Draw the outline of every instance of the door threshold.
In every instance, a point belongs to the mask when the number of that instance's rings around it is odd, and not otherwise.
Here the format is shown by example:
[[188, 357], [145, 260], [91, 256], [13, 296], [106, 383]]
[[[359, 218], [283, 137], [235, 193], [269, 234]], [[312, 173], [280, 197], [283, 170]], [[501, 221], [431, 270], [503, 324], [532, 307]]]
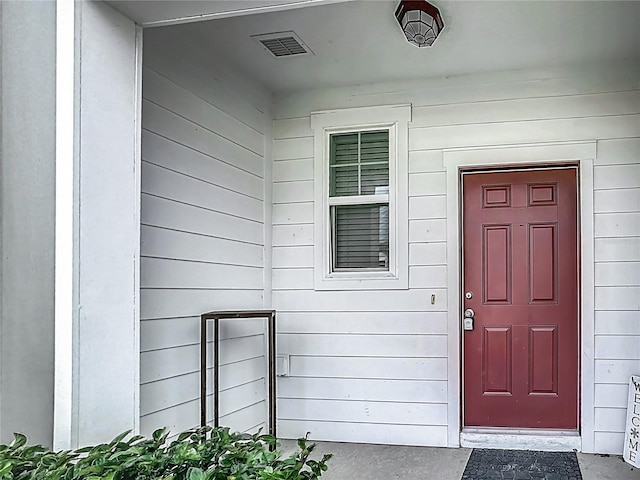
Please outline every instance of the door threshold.
[[462, 447], [475, 448], [532, 450], [549, 451], [581, 451], [581, 437], [578, 431], [530, 429], [498, 428], [490, 428], [466, 427], [460, 434], [460, 443]]

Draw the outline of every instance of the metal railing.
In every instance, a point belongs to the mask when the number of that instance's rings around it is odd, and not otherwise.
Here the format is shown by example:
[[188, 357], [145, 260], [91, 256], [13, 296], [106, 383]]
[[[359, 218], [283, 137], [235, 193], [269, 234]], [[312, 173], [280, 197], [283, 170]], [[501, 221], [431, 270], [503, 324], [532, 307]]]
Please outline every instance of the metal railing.
[[236, 320], [259, 318], [267, 319], [268, 350], [267, 354], [268, 364], [268, 410], [269, 414], [268, 423], [268, 433], [276, 438], [276, 370], [275, 366], [276, 336], [276, 310], [244, 310], [242, 311], [213, 311], [201, 315], [201, 333], [200, 337], [201, 351], [201, 364], [200, 391], [201, 403], [200, 407], [201, 421], [201, 426], [205, 426], [207, 422], [207, 325], [209, 321], [213, 320], [213, 340], [214, 344], [213, 369], [213, 405], [214, 411], [213, 419], [214, 427], [219, 427], [219, 358], [220, 320], [225, 319], [238, 319]]

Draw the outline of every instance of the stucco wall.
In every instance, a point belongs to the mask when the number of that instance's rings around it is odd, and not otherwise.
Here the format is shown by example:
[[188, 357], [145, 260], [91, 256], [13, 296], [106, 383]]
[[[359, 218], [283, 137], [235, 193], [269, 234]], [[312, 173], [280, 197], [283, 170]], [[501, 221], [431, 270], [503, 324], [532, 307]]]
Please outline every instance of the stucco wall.
[[75, 269], [73, 353], [74, 365], [72, 372], [55, 372], [61, 375], [73, 374], [72, 429], [72, 444], [84, 445], [106, 441], [119, 433], [136, 427], [137, 417], [138, 376], [136, 263], [138, 259], [139, 180], [136, 161], [137, 97], [137, 70], [136, 25], [104, 2], [76, 2], [76, 72], [79, 84], [76, 90], [76, 132], [79, 142], [76, 151], [76, 209], [74, 221], [77, 235], [74, 243]]
[[0, 443], [10, 441], [14, 432], [25, 432], [33, 442], [51, 445], [53, 432], [54, 306], [54, 226], [55, 138], [55, 2], [17, 2], [0, 2], [1, 68], [1, 104], [0, 199], [1, 210], [0, 337], [1, 348], [0, 371]]

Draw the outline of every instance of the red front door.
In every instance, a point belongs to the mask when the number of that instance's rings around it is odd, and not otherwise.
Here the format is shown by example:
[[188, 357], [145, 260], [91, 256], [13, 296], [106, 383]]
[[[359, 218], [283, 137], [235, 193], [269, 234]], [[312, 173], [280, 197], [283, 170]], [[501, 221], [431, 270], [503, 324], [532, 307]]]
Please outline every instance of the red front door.
[[563, 429], [578, 429], [578, 279], [577, 182], [575, 169], [466, 174], [463, 178], [464, 232], [464, 309], [472, 309], [474, 314], [473, 330], [464, 330], [464, 426]]

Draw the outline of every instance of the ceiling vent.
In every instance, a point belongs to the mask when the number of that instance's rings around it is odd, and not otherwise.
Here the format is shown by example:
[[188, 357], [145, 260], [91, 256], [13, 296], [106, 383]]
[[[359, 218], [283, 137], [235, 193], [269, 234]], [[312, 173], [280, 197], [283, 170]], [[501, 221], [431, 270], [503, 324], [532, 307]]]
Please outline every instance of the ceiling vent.
[[278, 58], [282, 57], [297, 56], [313, 53], [293, 31], [282, 32], [256, 35], [251, 36], [262, 45], [267, 50], [273, 55]]

